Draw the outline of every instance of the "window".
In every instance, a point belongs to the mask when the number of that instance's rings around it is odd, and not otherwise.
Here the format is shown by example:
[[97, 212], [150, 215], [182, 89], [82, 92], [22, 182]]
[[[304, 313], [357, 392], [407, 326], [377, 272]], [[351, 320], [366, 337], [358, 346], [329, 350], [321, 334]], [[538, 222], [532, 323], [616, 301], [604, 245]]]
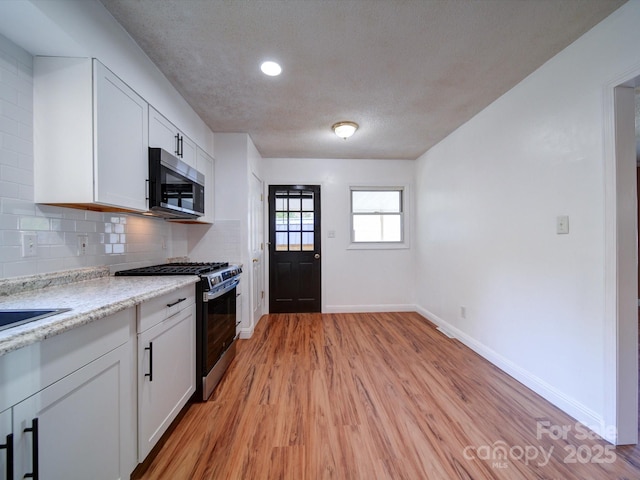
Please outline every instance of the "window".
[[403, 195], [404, 188], [361, 188], [351, 187], [351, 199], [352, 243], [399, 243], [404, 241]]

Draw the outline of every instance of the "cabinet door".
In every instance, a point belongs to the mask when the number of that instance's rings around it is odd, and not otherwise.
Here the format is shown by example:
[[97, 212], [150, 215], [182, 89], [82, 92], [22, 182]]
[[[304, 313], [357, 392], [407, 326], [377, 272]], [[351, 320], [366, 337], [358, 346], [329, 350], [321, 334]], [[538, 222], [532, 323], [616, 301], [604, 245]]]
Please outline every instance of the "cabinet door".
[[10, 477], [11, 467], [11, 462], [13, 462], [12, 448], [13, 444], [11, 418], [11, 408], [0, 413], [0, 444], [3, 448], [0, 448], [0, 480], [14, 480]]
[[184, 135], [185, 134], [180, 133], [180, 152], [181, 154], [179, 158], [190, 166], [197, 169], [197, 165], [196, 144], [191, 139]]
[[214, 223], [214, 208], [215, 182], [214, 159], [201, 149], [198, 146], [197, 151], [197, 156], [196, 169], [205, 175], [205, 215], [199, 218], [198, 221], [204, 223]]
[[195, 305], [191, 305], [175, 315], [138, 335], [138, 420], [139, 462], [142, 462], [187, 402], [195, 390]]
[[170, 121], [151, 106], [149, 108], [149, 147], [157, 147], [162, 148], [178, 158], [190, 166], [196, 169], [196, 144], [182, 132]]
[[[130, 398], [129, 391], [130, 365], [127, 345], [122, 345], [16, 405], [13, 411], [14, 418], [13, 425], [15, 445], [15, 478], [23, 478], [25, 474], [32, 473], [36, 463], [41, 480], [53, 479], [78, 480], [94, 479], [99, 480], [128, 479], [130, 474], [126, 459], [129, 454], [121, 441], [131, 419], [127, 412], [127, 403]], [[37, 435], [34, 430], [34, 419], [37, 420]]]
[[94, 122], [95, 156], [94, 160], [95, 178], [95, 201], [102, 204], [112, 205], [138, 211], [146, 211], [146, 181], [148, 177], [148, 104], [102, 64], [94, 60]]
[[149, 147], [153, 147], [162, 148], [167, 151], [176, 156], [178, 155], [178, 139], [179, 137], [178, 130], [172, 123], [150, 105], [149, 110]]

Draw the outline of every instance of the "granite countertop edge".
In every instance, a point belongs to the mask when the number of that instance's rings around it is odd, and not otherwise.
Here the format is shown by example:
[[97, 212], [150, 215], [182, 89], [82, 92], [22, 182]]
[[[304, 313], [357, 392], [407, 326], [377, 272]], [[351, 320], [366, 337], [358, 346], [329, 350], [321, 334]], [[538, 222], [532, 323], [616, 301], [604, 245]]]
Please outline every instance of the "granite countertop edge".
[[[101, 319], [154, 298], [171, 292], [198, 281], [198, 276], [128, 277], [104, 276], [104, 271], [96, 276], [89, 272], [85, 274], [65, 278], [89, 278], [62, 285], [54, 281], [49, 283], [50, 287], [39, 289], [40, 279], [34, 277], [34, 283], [21, 281], [26, 287], [22, 290], [12, 290], [14, 293], [0, 297], [0, 309], [34, 308], [70, 308], [70, 311], [61, 313], [39, 320], [0, 331], [0, 356], [29, 345]], [[34, 289], [28, 289], [29, 285], [35, 285]]]

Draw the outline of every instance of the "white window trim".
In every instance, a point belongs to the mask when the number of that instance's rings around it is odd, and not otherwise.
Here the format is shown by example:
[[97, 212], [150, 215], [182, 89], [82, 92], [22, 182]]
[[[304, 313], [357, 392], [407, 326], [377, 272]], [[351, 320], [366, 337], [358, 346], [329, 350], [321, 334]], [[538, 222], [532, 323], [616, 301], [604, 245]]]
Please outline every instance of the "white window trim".
[[[349, 220], [349, 243], [346, 250], [388, 250], [407, 249], [411, 247], [409, 241], [410, 235], [409, 223], [410, 215], [410, 193], [408, 185], [374, 185], [358, 184], [356, 185], [349, 185], [348, 190], [348, 200], [349, 210], [348, 214]], [[368, 191], [373, 191], [377, 190], [384, 191], [389, 191], [398, 190], [402, 191], [402, 210], [401, 214], [402, 232], [402, 240], [395, 242], [353, 242], [353, 219], [352, 192], [357, 190]]]

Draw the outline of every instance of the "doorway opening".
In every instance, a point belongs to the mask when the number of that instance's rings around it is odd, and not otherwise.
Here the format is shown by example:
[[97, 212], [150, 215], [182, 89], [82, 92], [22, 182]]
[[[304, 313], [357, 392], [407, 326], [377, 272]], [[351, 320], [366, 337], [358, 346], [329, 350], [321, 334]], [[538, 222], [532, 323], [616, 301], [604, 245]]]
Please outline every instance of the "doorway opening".
[[605, 131], [605, 259], [605, 375], [604, 382], [605, 390], [604, 435], [606, 439], [618, 445], [638, 444], [638, 406], [639, 387], [638, 357], [639, 353], [638, 328], [638, 293], [638, 204], [636, 121], [636, 87], [640, 85], [640, 67], [635, 74], [611, 83], [605, 91], [606, 101], [605, 117], [608, 125]]

